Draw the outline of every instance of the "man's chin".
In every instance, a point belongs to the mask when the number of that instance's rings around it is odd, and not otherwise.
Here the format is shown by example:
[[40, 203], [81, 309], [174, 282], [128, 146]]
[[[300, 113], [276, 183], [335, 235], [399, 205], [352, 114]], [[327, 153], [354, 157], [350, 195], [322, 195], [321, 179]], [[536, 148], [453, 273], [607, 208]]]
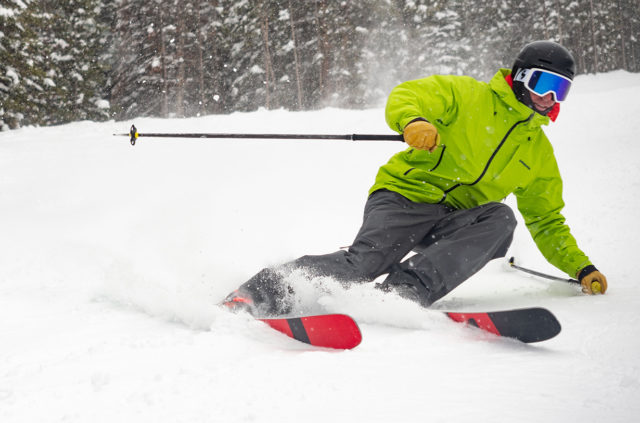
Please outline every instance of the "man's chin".
[[535, 103], [533, 105], [534, 110], [540, 114], [544, 115], [546, 116], [551, 110], [555, 104], [556, 103], [553, 103], [547, 107], [544, 108], [539, 105]]

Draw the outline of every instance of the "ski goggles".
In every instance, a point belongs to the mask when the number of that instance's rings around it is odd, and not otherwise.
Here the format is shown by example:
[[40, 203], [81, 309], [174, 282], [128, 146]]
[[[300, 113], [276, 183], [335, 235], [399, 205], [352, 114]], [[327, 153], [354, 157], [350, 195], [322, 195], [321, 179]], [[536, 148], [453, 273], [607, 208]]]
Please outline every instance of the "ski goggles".
[[565, 101], [572, 83], [570, 79], [562, 75], [546, 70], [535, 68], [529, 69], [520, 69], [513, 80], [517, 81], [521, 81], [528, 90], [539, 96], [544, 96], [549, 93], [553, 93], [555, 102], [560, 102]]

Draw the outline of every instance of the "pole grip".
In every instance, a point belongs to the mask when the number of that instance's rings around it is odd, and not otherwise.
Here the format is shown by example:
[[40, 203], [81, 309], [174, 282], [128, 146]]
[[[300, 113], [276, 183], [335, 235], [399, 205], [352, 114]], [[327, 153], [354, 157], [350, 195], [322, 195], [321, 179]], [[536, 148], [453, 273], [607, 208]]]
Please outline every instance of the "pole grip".
[[137, 129], [133, 124], [130, 129], [129, 136], [130, 134], [130, 142], [132, 146], [134, 146], [139, 135]]
[[351, 141], [397, 141], [404, 142], [403, 135], [389, 135], [367, 134], [351, 134]]

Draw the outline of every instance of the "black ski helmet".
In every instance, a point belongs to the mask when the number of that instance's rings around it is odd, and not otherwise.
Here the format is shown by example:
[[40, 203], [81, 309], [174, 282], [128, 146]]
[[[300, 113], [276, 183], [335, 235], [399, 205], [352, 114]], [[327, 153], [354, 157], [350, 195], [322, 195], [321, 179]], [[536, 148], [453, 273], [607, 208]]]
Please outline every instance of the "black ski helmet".
[[[533, 42], [524, 46], [517, 56], [513, 65], [511, 74], [514, 79], [520, 69], [538, 68], [554, 72], [573, 80], [576, 70], [575, 60], [569, 51], [558, 43], [543, 40]], [[524, 86], [522, 82], [513, 80], [513, 90], [518, 100], [539, 113], [544, 115], [548, 114], [551, 108], [542, 112], [535, 109], [529, 92]]]

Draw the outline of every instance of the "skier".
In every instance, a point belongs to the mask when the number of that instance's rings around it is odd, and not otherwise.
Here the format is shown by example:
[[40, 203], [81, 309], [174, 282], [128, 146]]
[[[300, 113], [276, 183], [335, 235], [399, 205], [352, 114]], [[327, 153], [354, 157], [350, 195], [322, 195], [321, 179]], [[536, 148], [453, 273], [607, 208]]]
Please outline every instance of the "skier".
[[400, 84], [390, 94], [386, 107], [386, 121], [391, 128], [402, 134], [409, 148], [395, 155], [380, 168], [365, 206], [363, 224], [350, 248], [326, 255], [304, 256], [280, 267], [264, 269], [227, 297], [224, 304], [233, 309], [245, 309], [255, 314], [280, 315], [290, 311], [292, 290], [283, 283], [290, 269], [305, 268], [313, 275], [330, 276], [345, 283], [369, 282], [387, 273], [387, 277], [375, 287], [408, 298], [426, 307], [447, 294], [493, 259], [504, 257], [512, 241], [516, 220], [512, 210], [500, 200], [515, 193], [518, 208], [538, 248], [549, 262], [581, 282], [583, 292], [592, 294], [591, 282], [600, 282], [602, 294], [607, 290], [607, 280], [579, 248], [563, 217], [562, 182], [551, 145], [541, 127], [557, 118], [561, 102], [566, 99], [575, 73], [575, 61], [567, 49], [551, 41], [536, 41], [525, 46], [517, 56], [511, 70], [501, 68], [488, 84], [465, 76], [433, 76]]

